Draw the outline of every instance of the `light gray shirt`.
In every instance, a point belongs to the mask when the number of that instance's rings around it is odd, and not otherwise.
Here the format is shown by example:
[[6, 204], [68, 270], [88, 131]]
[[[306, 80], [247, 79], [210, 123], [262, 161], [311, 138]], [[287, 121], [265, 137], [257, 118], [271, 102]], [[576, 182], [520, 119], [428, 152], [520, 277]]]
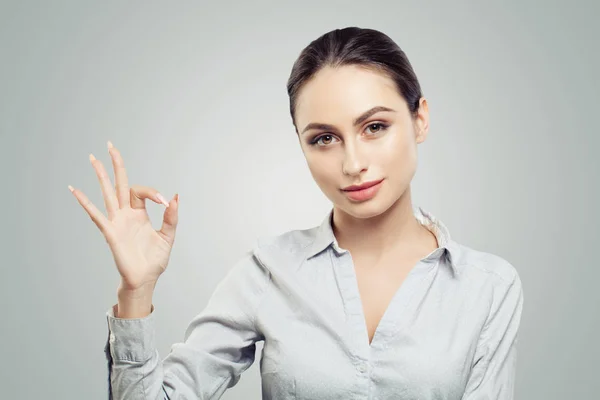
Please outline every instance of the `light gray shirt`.
[[242, 373], [254, 363], [257, 341], [263, 341], [260, 368], [263, 399], [357, 399], [374, 400], [397, 399], [495, 399], [513, 399], [517, 353], [516, 345], [523, 304], [522, 284], [516, 269], [502, 257], [467, 247], [452, 240], [445, 225], [420, 207], [412, 208], [419, 221], [437, 236], [438, 247], [414, 266], [396, 292], [378, 325], [370, 344], [352, 258], [349, 251], [339, 247], [331, 226], [332, 209], [319, 226], [258, 239], [254, 248], [239, 259], [217, 286], [205, 308], [191, 320], [185, 332], [184, 342], [173, 344], [169, 353], [162, 361], [155, 346], [154, 306], [147, 318], [123, 319], [113, 317], [116, 304], [106, 312], [109, 334], [105, 348], [108, 365], [109, 400], [175, 399], [219, 399], [226, 390], [238, 382]]

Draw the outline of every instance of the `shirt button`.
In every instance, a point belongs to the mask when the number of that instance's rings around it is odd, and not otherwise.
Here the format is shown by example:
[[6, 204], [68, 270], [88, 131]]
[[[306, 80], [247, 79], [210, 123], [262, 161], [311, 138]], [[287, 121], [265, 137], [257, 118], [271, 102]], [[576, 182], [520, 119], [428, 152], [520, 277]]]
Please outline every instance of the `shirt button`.
[[361, 374], [362, 373], [366, 372], [367, 368], [368, 367], [364, 364], [362, 363], [358, 365], [358, 370]]
[[113, 343], [114, 342], [116, 338], [115, 338], [114, 334], [111, 333], [109, 337], [110, 344], [111, 343]]

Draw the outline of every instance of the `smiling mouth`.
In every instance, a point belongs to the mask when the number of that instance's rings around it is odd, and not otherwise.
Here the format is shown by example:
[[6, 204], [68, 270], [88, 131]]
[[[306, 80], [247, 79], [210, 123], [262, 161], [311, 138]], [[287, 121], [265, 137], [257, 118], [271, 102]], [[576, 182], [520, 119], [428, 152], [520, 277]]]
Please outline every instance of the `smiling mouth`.
[[341, 190], [345, 195], [349, 199], [354, 202], [362, 202], [367, 201], [375, 197], [379, 190], [383, 184], [383, 179], [372, 185], [368, 187], [357, 190]]
[[376, 185], [380, 183], [384, 179], [380, 179], [382, 180], [379, 180], [368, 182], [362, 185], [355, 185], [345, 189], [341, 189], [342, 191], [347, 192], [364, 190]]

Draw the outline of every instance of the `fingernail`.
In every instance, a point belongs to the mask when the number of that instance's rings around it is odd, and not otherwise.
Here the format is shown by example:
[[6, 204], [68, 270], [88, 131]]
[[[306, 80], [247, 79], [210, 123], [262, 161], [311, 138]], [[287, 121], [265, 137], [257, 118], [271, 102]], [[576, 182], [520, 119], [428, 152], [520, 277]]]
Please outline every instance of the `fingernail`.
[[158, 200], [168, 207], [169, 205], [168, 201], [159, 193], [158, 192], [156, 196]]
[[97, 160], [96, 159], [93, 154], [90, 153], [89, 158], [90, 162], [95, 161], [93, 160]]
[[112, 149], [114, 147], [112, 143], [110, 142], [112, 141], [108, 141], [107, 143], [108, 149]]
[[176, 194], [175, 199], [177, 203], [178, 205], [179, 203], [179, 194]]
[[70, 185], [68, 185], [69, 190], [72, 192], [74, 191], [74, 188]]

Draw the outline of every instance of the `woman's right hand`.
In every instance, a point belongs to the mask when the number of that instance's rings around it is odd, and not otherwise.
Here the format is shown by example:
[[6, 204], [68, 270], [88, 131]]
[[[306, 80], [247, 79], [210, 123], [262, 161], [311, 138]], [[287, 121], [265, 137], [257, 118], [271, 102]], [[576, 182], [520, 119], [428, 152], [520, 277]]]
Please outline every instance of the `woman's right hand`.
[[[68, 187], [105, 237], [113, 255], [118, 271], [122, 278], [119, 290], [134, 292], [147, 288], [152, 291], [160, 275], [166, 270], [175, 238], [178, 216], [178, 207], [179, 199], [177, 194], [168, 204], [155, 188], [137, 185], [129, 186], [123, 160], [118, 150], [108, 141], [108, 147], [114, 169], [116, 193], [102, 163], [90, 153], [90, 161], [97, 174], [103, 194], [107, 216], [98, 210], [82, 191]], [[166, 205], [161, 230], [155, 230], [152, 226], [145, 205], [145, 199], [149, 199], [157, 203]]]

